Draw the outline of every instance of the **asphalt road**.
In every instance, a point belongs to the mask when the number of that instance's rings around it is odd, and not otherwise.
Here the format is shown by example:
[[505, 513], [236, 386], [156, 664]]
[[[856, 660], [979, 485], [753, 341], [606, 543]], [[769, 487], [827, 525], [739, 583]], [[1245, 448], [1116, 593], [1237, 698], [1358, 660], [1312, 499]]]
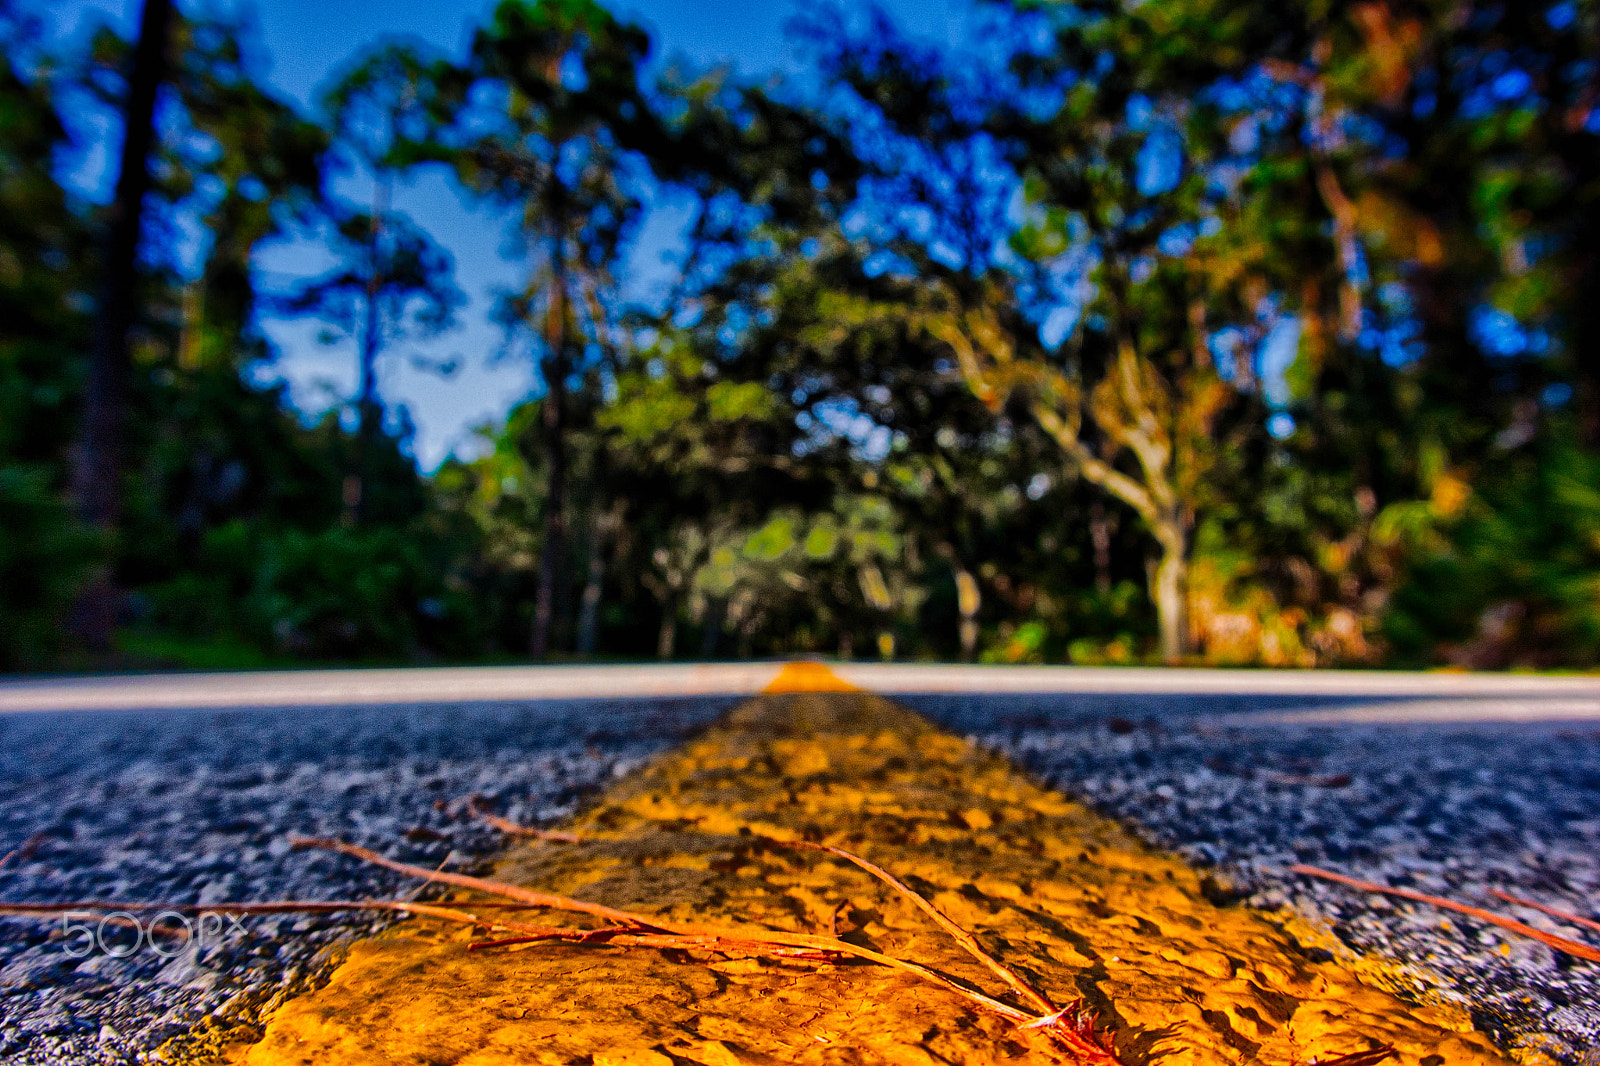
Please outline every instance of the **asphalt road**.
[[[1466, 1001], [1507, 1046], [1533, 1045], [1570, 1064], [1600, 1043], [1600, 967], [1461, 917], [1288, 874], [1296, 861], [1501, 909], [1529, 924], [1597, 943], [1595, 932], [1490, 899], [1491, 887], [1600, 919], [1600, 680], [1431, 675], [970, 668], [852, 664], [837, 671], [860, 686], [891, 692], [960, 733], [1005, 752], [1042, 777], [1134, 826], [1149, 839], [1216, 868], [1223, 891], [1262, 905], [1300, 907], [1349, 945], [1414, 965], [1419, 980]], [[553, 822], [648, 755], [678, 742], [774, 675], [773, 664], [722, 666], [322, 672], [0, 682], [0, 855], [24, 849], [0, 869], [0, 900], [107, 898], [192, 903], [250, 899], [397, 896], [411, 887], [335, 856], [289, 851], [287, 833], [338, 835], [418, 863], [468, 870], [494, 852], [498, 838], [464, 809], [473, 793], [523, 823]], [[0, 1059], [9, 1062], [137, 1062], [202, 1021], [246, 1025], [262, 1006], [325, 973], [332, 944], [372, 926], [370, 917], [250, 918], [178, 951], [168, 940], [131, 949], [133, 930], [108, 925], [97, 939], [54, 923], [0, 919]]]

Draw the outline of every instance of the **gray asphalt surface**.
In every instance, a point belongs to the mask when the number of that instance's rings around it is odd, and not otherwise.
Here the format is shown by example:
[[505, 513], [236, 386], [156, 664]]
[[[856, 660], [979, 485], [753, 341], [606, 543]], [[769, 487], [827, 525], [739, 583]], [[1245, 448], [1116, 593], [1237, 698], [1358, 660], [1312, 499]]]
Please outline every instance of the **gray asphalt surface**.
[[[103, 899], [199, 904], [227, 900], [401, 898], [415, 882], [340, 856], [288, 849], [287, 834], [337, 836], [412, 863], [468, 872], [503, 845], [502, 837], [464, 810], [466, 798], [481, 795], [496, 810], [524, 824], [546, 824], [571, 814], [583, 797], [715, 717], [731, 701], [724, 699], [225, 710], [49, 712], [0, 716], [0, 855], [42, 835], [31, 855], [0, 870], [0, 899], [39, 901]], [[313, 982], [328, 969], [330, 946], [376, 926], [370, 913], [332, 916], [249, 917], [217, 927], [182, 953], [168, 942], [132, 951], [133, 930], [110, 927], [83, 959], [71, 954], [89, 947], [82, 934], [63, 936], [63, 923], [0, 918], [0, 1062], [23, 1064], [155, 1062], [158, 1047], [208, 1019], [224, 1025], [255, 1020], [264, 1004]]]
[[[1600, 968], [1464, 918], [1286, 874], [1287, 864], [1304, 861], [1374, 880], [1481, 903], [1493, 886], [1600, 919], [1600, 723], [1582, 712], [1557, 722], [1438, 721], [1387, 726], [1347, 720], [1353, 700], [1333, 695], [1140, 693], [909, 695], [904, 701], [1195, 860], [1215, 867], [1238, 897], [1266, 906], [1292, 905], [1327, 923], [1347, 944], [1418, 964], [1418, 978], [1473, 1003], [1480, 1023], [1509, 1045], [1533, 1043], [1572, 1065], [1600, 1043]], [[416, 863], [469, 871], [499, 847], [499, 836], [468, 816], [459, 801], [475, 793], [515, 820], [542, 824], [570, 814], [589, 793], [711, 720], [735, 698], [706, 695], [691, 698], [319, 707], [255, 710], [22, 711], [0, 715], [0, 855], [42, 833], [34, 853], [0, 869], [0, 900], [108, 898], [198, 903], [227, 899], [395, 897], [411, 889], [402, 879], [332, 855], [287, 850], [287, 833], [337, 835]], [[80, 960], [57, 924], [0, 919], [0, 1061], [22, 1063], [144, 1063], [163, 1042], [205, 1020], [248, 1021], [275, 996], [301, 988], [326, 971], [330, 945], [373, 927], [371, 916], [251, 918], [168, 960], [146, 947], [121, 960], [96, 950]], [[1596, 934], [1488, 899], [1529, 924], [1599, 943]], [[110, 946], [127, 945], [131, 931], [106, 929]], [[1327, 725], [1282, 723], [1320, 713]], [[1406, 706], [1369, 697], [1368, 710]]]

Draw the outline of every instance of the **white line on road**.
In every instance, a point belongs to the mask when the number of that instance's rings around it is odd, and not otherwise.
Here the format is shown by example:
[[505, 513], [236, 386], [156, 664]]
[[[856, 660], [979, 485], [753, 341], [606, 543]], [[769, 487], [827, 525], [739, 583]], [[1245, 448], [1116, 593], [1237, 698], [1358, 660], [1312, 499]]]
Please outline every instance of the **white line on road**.
[[1387, 725], [1498, 722], [1600, 721], [1600, 700], [1544, 699], [1502, 699], [1482, 697], [1450, 700], [1403, 700], [1289, 711], [1251, 712], [1218, 716], [1216, 724], [1237, 726], [1382, 724]]
[[377, 705], [611, 698], [741, 695], [757, 692], [777, 674], [778, 663], [654, 665], [435, 668], [109, 676], [0, 682], [0, 713], [38, 711]]
[[[887, 694], [1094, 695], [1256, 696], [1389, 699], [1397, 702], [1246, 715], [1252, 721], [1332, 721], [1586, 719], [1600, 717], [1600, 677], [1336, 671], [1278, 671], [867, 663], [830, 664], [839, 677], [862, 688]], [[103, 676], [0, 681], [0, 712], [321, 706], [750, 695], [770, 683], [780, 663], [752, 663], [478, 667]]]
[[840, 677], [863, 688], [891, 694], [954, 693], [1031, 694], [1138, 694], [1424, 698], [1484, 698], [1520, 696], [1537, 699], [1563, 696], [1600, 702], [1600, 675], [1550, 676], [1445, 672], [1262, 670], [1115, 667], [1021, 666], [873, 663], [845, 663], [832, 666]]

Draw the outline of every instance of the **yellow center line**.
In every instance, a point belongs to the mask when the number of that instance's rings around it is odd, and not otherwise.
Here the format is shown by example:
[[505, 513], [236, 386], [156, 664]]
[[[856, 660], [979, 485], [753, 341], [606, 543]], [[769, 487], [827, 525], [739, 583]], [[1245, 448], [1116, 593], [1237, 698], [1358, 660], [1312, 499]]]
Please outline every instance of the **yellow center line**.
[[800, 661], [785, 664], [763, 690], [764, 695], [808, 692], [861, 692], [860, 688], [839, 677], [832, 669], [820, 662]]
[[[1311, 945], [1312, 931], [1290, 918], [1210, 902], [1202, 876], [1175, 857], [1147, 849], [1117, 825], [1042, 787], [1013, 767], [880, 697], [854, 689], [820, 664], [796, 663], [710, 731], [618, 783], [572, 824], [584, 844], [518, 844], [500, 860], [498, 879], [687, 924], [756, 925], [795, 933], [828, 934], [923, 964], [1017, 1006], [1027, 1006], [904, 897], [836, 856], [774, 845], [767, 838], [824, 842], [859, 854], [913, 887], [1057, 1005], [1081, 998], [1115, 1036], [1117, 1056], [1128, 1066], [1293, 1066], [1394, 1044], [1398, 1066], [1475, 1066], [1506, 1061], [1459, 1007], [1395, 991], [1396, 972], [1371, 960], [1337, 959]], [[420, 920], [353, 945], [324, 988], [285, 1003], [268, 1020], [261, 1042], [222, 1050], [225, 1060], [263, 1066], [293, 1063], [642, 1066], [764, 1064], [1072, 1062], [1060, 1044], [910, 974], [874, 965], [548, 943], [469, 953], [474, 932]]]

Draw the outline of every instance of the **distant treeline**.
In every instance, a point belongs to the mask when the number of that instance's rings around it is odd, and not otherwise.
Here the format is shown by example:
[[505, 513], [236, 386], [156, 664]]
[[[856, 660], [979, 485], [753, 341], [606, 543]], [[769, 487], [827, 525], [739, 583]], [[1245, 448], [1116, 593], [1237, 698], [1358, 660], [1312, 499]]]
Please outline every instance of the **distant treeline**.
[[[58, 49], [7, 0], [0, 3], [0, 668], [836, 654], [1029, 662], [1578, 667], [1600, 665], [1600, 4], [1379, 0], [1178, 0], [979, 3], [965, 45], [925, 45], [859, 9], [814, 13], [792, 28], [809, 70], [788, 84], [653, 62], [649, 35], [588, 0], [504, 0], [461, 56], [385, 41], [355, 56], [310, 115], [272, 95], [249, 59], [250, 26], [186, 4], [166, 26], [136, 270], [117, 275], [112, 207], [88, 202], [60, 180], [96, 127], [79, 116], [133, 114], [135, 45], [108, 29]], [[384, 400], [379, 368], [461, 314], [450, 254], [387, 202], [386, 188], [428, 169], [445, 173], [476, 208], [500, 218], [526, 272], [494, 309], [510, 357], [530, 360], [540, 385], [470, 457], [421, 475], [410, 455], [406, 411]], [[264, 379], [264, 316], [312, 318], [361, 370], [361, 391], [313, 425]], [[625, 301], [622, 272], [651, 210], [691, 205], [670, 294], [646, 307]], [[256, 254], [288, 239], [324, 243], [331, 271], [267, 287]], [[105, 302], [120, 281], [134, 300], [126, 369], [104, 377]], [[333, 175], [353, 168], [379, 192], [365, 204], [335, 195]], [[89, 501], [83, 471], [111, 460], [109, 496]], [[86, 396], [114, 432], [85, 431]]]

